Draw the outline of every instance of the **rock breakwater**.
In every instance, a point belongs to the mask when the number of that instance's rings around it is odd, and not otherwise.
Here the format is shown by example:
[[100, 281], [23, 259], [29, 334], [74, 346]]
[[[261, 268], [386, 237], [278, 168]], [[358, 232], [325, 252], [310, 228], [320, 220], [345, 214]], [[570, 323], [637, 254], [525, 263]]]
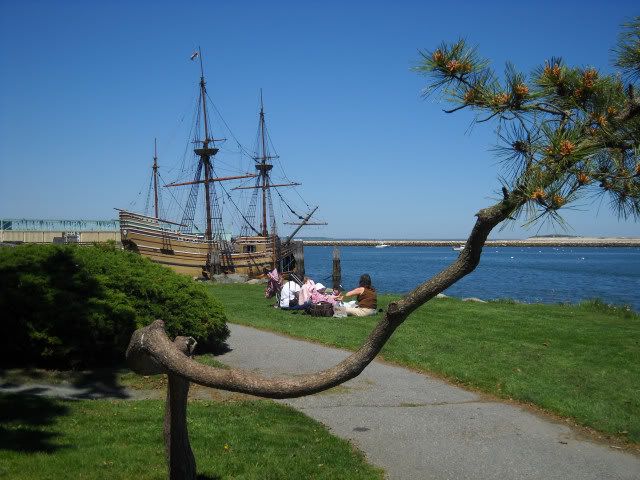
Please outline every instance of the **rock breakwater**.
[[[496, 247], [612, 247], [640, 247], [640, 237], [531, 237], [526, 239], [488, 240], [485, 246]], [[305, 246], [366, 246], [373, 247], [378, 246], [382, 243], [389, 246], [438, 247], [457, 247], [465, 244], [465, 240], [338, 240], [324, 239], [322, 240], [303, 240]]]

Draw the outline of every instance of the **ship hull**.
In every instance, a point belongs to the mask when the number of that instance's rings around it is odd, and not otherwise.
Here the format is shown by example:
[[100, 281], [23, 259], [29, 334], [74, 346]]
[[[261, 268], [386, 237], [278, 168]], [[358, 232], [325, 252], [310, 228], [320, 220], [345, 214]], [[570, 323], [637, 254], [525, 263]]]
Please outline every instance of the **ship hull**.
[[154, 218], [124, 211], [120, 211], [120, 224], [122, 243], [125, 248], [136, 252], [155, 262], [169, 267], [178, 273], [196, 277], [207, 277], [216, 272], [243, 274], [253, 278], [263, 275], [265, 269], [277, 268], [283, 273], [292, 272], [301, 261], [302, 250], [300, 245], [296, 243], [282, 245], [279, 238], [258, 236], [238, 237], [222, 242], [208, 241], [201, 235], [184, 233], [171, 229], [169, 225]]

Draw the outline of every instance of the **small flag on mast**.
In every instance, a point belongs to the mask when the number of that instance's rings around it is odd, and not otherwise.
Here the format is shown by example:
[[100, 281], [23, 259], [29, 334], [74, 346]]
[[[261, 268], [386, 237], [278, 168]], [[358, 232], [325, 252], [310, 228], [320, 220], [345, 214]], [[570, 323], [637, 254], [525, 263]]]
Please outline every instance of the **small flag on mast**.
[[194, 61], [192, 60], [194, 60], [199, 56], [199, 52], [195, 52], [191, 55], [190, 60]]

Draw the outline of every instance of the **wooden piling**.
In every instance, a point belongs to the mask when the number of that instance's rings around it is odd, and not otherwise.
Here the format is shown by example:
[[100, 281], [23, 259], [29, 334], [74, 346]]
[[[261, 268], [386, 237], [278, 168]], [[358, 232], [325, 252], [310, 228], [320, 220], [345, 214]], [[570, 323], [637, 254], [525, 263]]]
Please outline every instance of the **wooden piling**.
[[333, 290], [341, 290], [341, 273], [340, 256], [340, 252], [338, 247], [334, 247], [333, 252], [333, 261], [332, 274]]
[[303, 242], [301, 241], [295, 241], [294, 246], [293, 254], [295, 261], [295, 271], [297, 275], [300, 279], [303, 279], [305, 275], [304, 259]]

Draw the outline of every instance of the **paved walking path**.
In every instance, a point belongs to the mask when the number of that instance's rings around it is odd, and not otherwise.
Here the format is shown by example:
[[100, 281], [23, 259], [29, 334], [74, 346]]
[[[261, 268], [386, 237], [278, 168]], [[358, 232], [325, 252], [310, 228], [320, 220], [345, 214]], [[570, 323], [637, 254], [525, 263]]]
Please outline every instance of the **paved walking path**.
[[[389, 479], [435, 479], [439, 480], [486, 479], [580, 479], [640, 479], [640, 457], [583, 439], [565, 424], [553, 421], [513, 405], [483, 399], [477, 394], [450, 385], [442, 381], [401, 368], [373, 361], [359, 377], [329, 391], [307, 397], [282, 401], [326, 425], [335, 435], [349, 440], [365, 453], [370, 462], [385, 469]], [[269, 376], [287, 375], [311, 372], [333, 365], [347, 356], [348, 352], [293, 339], [243, 326], [229, 325], [231, 332], [228, 342], [232, 350], [221, 357], [221, 361], [231, 366], [253, 370]]]
[[[567, 425], [510, 404], [487, 400], [478, 395], [425, 375], [379, 362], [372, 362], [359, 377], [329, 391], [306, 397], [282, 401], [326, 425], [335, 435], [349, 440], [366, 454], [368, 460], [386, 471], [389, 479], [460, 480], [516, 479], [565, 480], [640, 479], [640, 457], [586, 439]], [[349, 354], [345, 351], [322, 346], [247, 327], [230, 324], [231, 334], [228, 343], [232, 350], [221, 357], [221, 361], [230, 366], [257, 371], [267, 376], [290, 375], [312, 372], [334, 365]], [[3, 381], [0, 391], [83, 399], [98, 398], [114, 398], [133, 399], [165, 396], [161, 391], [138, 391], [92, 382], [81, 385], [15, 385]], [[216, 398], [227, 393], [193, 386], [198, 398]]]

